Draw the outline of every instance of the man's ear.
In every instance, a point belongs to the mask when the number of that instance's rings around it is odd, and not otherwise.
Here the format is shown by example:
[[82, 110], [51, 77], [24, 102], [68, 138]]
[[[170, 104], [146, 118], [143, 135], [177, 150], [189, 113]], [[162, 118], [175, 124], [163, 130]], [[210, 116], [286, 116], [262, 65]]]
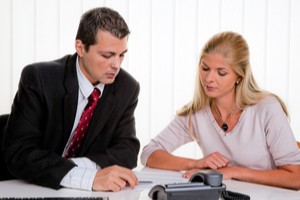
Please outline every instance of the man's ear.
[[84, 46], [81, 40], [76, 40], [75, 43], [75, 48], [77, 53], [79, 57], [82, 57], [83, 56]]

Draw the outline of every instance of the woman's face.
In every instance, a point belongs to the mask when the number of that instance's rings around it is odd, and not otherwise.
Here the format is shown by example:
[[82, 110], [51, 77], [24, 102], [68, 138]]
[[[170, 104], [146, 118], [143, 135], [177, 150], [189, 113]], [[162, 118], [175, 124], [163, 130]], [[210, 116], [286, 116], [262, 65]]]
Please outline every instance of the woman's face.
[[205, 92], [210, 98], [220, 99], [224, 97], [231, 97], [235, 95], [235, 84], [238, 78], [237, 74], [233, 71], [231, 66], [227, 62], [223, 55], [216, 53], [208, 54], [203, 57], [199, 67], [200, 75], [201, 82]]

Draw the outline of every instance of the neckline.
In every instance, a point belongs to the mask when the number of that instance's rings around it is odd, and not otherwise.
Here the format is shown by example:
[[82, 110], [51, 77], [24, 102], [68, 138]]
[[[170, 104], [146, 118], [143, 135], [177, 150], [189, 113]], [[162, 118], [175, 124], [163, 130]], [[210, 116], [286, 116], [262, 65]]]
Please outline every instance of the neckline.
[[[223, 120], [222, 116], [217, 106], [216, 105], [212, 106], [214, 107], [214, 109], [216, 112], [219, 118], [222, 122], [222, 126], [221, 127], [224, 132], [227, 132], [228, 128], [229, 128], [228, 125], [227, 121], [230, 120], [236, 111], [237, 110], [237, 106], [234, 106], [234, 107], [231, 111], [229, 115], [224, 119], [226, 120]], [[210, 106], [211, 108], [213, 107], [211, 106]]]
[[207, 109], [208, 117], [209, 117], [212, 124], [218, 132], [224, 136], [229, 135], [230, 135], [235, 132], [235, 131], [238, 127], [240, 123], [243, 119], [247, 109], [247, 107], [243, 109], [242, 113], [241, 113], [237, 123], [236, 124], [230, 131], [225, 132], [218, 124], [216, 120], [213, 115], [211, 107], [208, 104]]

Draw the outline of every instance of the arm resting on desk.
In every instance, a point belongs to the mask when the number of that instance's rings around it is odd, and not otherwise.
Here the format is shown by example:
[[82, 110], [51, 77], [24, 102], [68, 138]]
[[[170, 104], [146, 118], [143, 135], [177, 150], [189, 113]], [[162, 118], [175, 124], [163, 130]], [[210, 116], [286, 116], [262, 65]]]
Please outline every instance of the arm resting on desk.
[[[230, 166], [218, 169], [223, 175], [224, 179], [232, 179], [249, 182], [253, 183], [266, 185], [285, 188], [297, 190], [300, 190], [300, 166], [292, 165], [278, 167], [278, 169], [272, 170], [256, 170], [243, 167], [234, 166]], [[197, 171], [201, 169], [194, 169], [186, 172], [184, 176], [189, 177]]]
[[247, 168], [235, 166], [231, 166], [228, 159], [222, 155], [218, 153], [214, 153], [202, 159], [197, 160], [175, 156], [163, 150], [155, 150], [149, 157], [147, 161], [147, 167], [174, 170], [180, 171], [181, 170], [190, 170], [185, 174], [188, 179], [194, 172], [207, 168], [216, 169], [223, 173], [225, 179], [234, 179], [244, 181], [273, 186], [287, 188], [291, 189], [300, 190], [300, 165], [293, 165], [281, 166], [274, 170], [254, 170]]
[[193, 159], [176, 156], [166, 151], [162, 150], [155, 150], [149, 157], [146, 164], [147, 167], [157, 168], [161, 169], [176, 170], [176, 171], [187, 170], [198, 168], [203, 169], [205, 168], [216, 169], [230, 165], [229, 160], [228, 158], [217, 152], [211, 154], [201, 159]]
[[274, 170], [254, 170], [246, 168], [233, 166], [231, 167], [226, 167], [219, 170], [219, 171], [223, 173], [225, 179], [234, 179], [261, 184], [274, 186], [279, 187], [287, 188], [291, 189], [300, 190], [300, 166], [294, 165], [289, 165], [287, 166], [281, 166]]

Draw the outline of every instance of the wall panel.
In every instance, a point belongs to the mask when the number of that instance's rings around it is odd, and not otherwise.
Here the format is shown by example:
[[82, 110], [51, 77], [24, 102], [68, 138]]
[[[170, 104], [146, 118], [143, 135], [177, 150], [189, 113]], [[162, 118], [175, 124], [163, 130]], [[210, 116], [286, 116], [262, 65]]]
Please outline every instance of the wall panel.
[[196, 43], [197, 39], [198, 24], [197, 21], [198, 14], [197, 7], [197, 0], [189, 0], [185, 1], [177, 0], [175, 3], [175, 14], [174, 18], [175, 22], [174, 37], [174, 71], [175, 69], [174, 78], [174, 109], [176, 110], [180, 108], [191, 100], [193, 93], [193, 88], [195, 81], [197, 65], [198, 55], [197, 50], [198, 44]]
[[266, 89], [267, 89], [279, 95], [286, 101], [288, 96], [287, 92], [288, 84], [288, 76], [289, 64], [288, 59], [290, 36], [289, 38], [290, 24], [290, 10], [289, 1], [285, 0], [274, 0], [268, 2], [268, 13], [267, 36], [267, 63], [266, 68], [267, 72], [266, 83]]
[[299, 63], [300, 41], [300, 0], [292, 0], [290, 4], [290, 38], [289, 61], [289, 82], [287, 90], [289, 95], [288, 98], [289, 102], [288, 107], [291, 115], [290, 117], [291, 121], [292, 129], [300, 142], [300, 103], [299, 105], [300, 99], [299, 87], [300, 85], [299, 80], [300, 68]]
[[[0, 5], [0, 16], [3, 22], [0, 34], [0, 58], [2, 66], [0, 68], [0, 92], [6, 94], [1, 96], [0, 114], [9, 112], [13, 97], [16, 91], [21, 71], [25, 65], [33, 62], [52, 59], [75, 52], [74, 41], [81, 14], [85, 11], [96, 6], [108, 6], [118, 11], [128, 23], [131, 32], [128, 43], [128, 52], [122, 67], [130, 72], [140, 83], [141, 88], [138, 107], [136, 111], [137, 133], [143, 147], [151, 138], [155, 136], [169, 123], [176, 111], [192, 99], [197, 66], [200, 52], [203, 46], [212, 35], [222, 30], [230, 30], [242, 33], [247, 40], [250, 48], [251, 60], [253, 72], [260, 86], [281, 96], [290, 110], [292, 127], [298, 140], [300, 140], [300, 108], [299, 103], [300, 99], [299, 88], [300, 80], [298, 76], [300, 68], [298, 60], [300, 49], [300, 0], [188, 0], [184, 1], [178, 0], [67, 0], [60, 1], [56, 0], [51, 1], [41, 0], [1, 0]], [[202, 156], [195, 142], [184, 146], [174, 153], [195, 158]]]
[[90, 9], [101, 6], [107, 6], [107, 0], [81, 0], [82, 4], [82, 10], [83, 12]]
[[252, 0], [250, 1], [245, 1], [244, 26], [244, 36], [248, 43], [250, 51], [250, 59], [252, 70], [256, 80], [260, 86], [260, 87], [264, 88], [266, 84], [265, 78], [266, 76], [266, 53], [267, 51], [266, 46], [267, 42], [266, 38], [267, 34], [267, 0]]
[[12, 69], [12, 90], [14, 91], [13, 96], [17, 88], [20, 74], [24, 66], [31, 63], [36, 61], [36, 9], [35, 0], [27, 0], [26, 3], [20, 3], [23, 1], [13, 0], [12, 5], [12, 33], [11, 31], [12, 37], [12, 53], [7, 55], [11, 57], [12, 61], [11, 65]]
[[[175, 3], [175, 14], [174, 18], [175, 22], [174, 37], [174, 77], [173, 84], [174, 100], [173, 98], [174, 106], [174, 113], [184, 105], [190, 102], [193, 96], [198, 60], [198, 43], [197, 45], [198, 37], [198, 0], [190, 0], [186, 1], [176, 0]], [[194, 148], [193, 144], [188, 144], [180, 148], [175, 151], [175, 154], [181, 156], [194, 156], [189, 152], [194, 152]]]
[[152, 1], [152, 28], [151, 39], [152, 43], [151, 56], [151, 78], [150, 82], [151, 86], [151, 115], [150, 113], [151, 121], [151, 137], [156, 135], [159, 132], [167, 125], [166, 122], [170, 121], [174, 114], [174, 83], [174, 51], [175, 53], [174, 45], [174, 41], [175, 35], [174, 31], [175, 25], [174, 17], [175, 5], [173, 0], [167, 0], [163, 1]]
[[140, 82], [140, 93], [138, 106], [136, 110], [136, 122], [137, 130], [140, 134], [140, 139], [142, 146], [148, 142], [149, 137], [151, 134], [151, 114], [152, 110], [151, 103], [151, 78], [152, 70], [151, 65], [152, 41], [151, 37], [152, 29], [152, 6], [150, 0], [139, 1], [141, 0], [134, 0], [129, 2], [129, 17], [128, 15], [129, 26], [131, 30], [131, 33], [129, 37], [128, 58], [128, 66], [127, 68], [132, 75]]
[[[40, 0], [36, 2], [35, 8], [36, 14], [35, 20], [36, 24], [36, 33], [35, 42], [36, 48], [36, 60], [39, 61], [52, 60], [58, 58], [59, 54], [59, 44], [60, 46], [59, 33], [60, 29], [59, 28], [59, 15], [60, 17], [59, 8], [59, 1], [57, 0], [47, 1], [49, 0]], [[51, 12], [47, 11], [51, 10]]]
[[198, 47], [198, 58], [199, 56], [202, 48], [209, 38], [210, 38], [215, 34], [221, 30], [222, 0], [211, 0], [209, 1], [203, 0], [199, 1], [198, 2], [198, 11], [197, 26], [198, 28], [197, 33], [198, 41], [197, 39]]
[[221, 14], [221, 29], [225, 31], [229, 30], [233, 30], [240, 33], [243, 33], [244, 17], [244, 0], [222, 0], [222, 2], [221, 7], [222, 5]]
[[11, 32], [12, 22], [12, 4], [10, 0], [4, 0], [0, 1], [0, 15], [1, 21], [0, 42], [1, 46], [0, 47], [0, 58], [1, 62], [0, 73], [0, 95], [1, 93], [0, 102], [0, 114], [4, 113], [8, 113], [10, 110], [10, 106], [12, 99], [13, 94], [12, 85], [12, 74], [11, 57], [10, 55], [12, 51], [12, 46], [11, 48], [12, 40]]
[[79, 0], [62, 0], [64, 1], [59, 1], [59, 7], [57, 8], [59, 11], [59, 51], [60, 57], [61, 57], [67, 54], [71, 54], [75, 53], [75, 39], [77, 30], [82, 12], [83, 12], [83, 5], [81, 1]]

